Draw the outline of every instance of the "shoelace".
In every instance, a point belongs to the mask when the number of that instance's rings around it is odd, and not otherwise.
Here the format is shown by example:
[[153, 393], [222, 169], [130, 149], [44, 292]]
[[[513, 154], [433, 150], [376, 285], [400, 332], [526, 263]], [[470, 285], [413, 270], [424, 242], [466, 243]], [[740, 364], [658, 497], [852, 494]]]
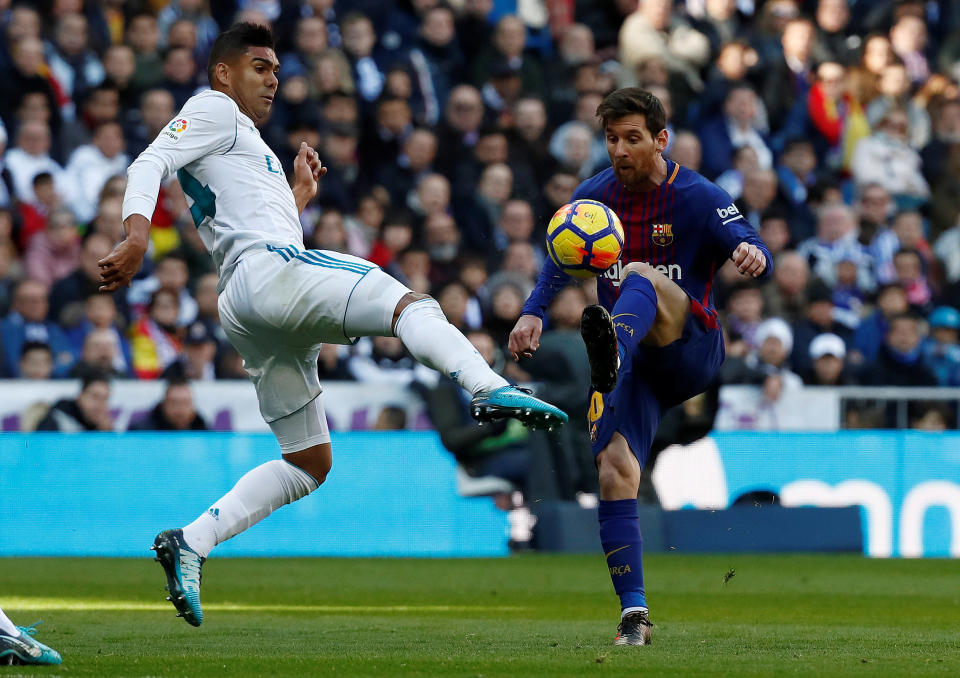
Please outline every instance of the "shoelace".
[[33, 622], [33, 623], [27, 626], [18, 626], [19, 631], [28, 635], [32, 637], [37, 635], [37, 631], [35, 627], [43, 623], [41, 619], [40, 621]]

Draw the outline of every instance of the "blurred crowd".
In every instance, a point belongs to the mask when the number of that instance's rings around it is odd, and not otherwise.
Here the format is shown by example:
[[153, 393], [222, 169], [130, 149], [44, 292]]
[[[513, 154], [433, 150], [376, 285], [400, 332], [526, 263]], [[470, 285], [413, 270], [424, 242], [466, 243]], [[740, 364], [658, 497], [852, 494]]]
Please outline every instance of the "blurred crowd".
[[[121, 209], [126, 167], [173, 118], [188, 97], [206, 87], [206, 57], [218, 31], [239, 19], [272, 25], [282, 69], [273, 115], [261, 132], [290, 172], [301, 140], [317, 148], [328, 172], [302, 218], [307, 247], [342, 251], [370, 259], [417, 291], [433, 293], [448, 316], [509, 378], [550, 383], [569, 411], [586, 412], [583, 362], [574, 334], [579, 311], [595, 297], [588, 285], [563, 294], [552, 307], [540, 359], [517, 364], [504, 358], [506, 339], [543, 263], [545, 225], [581, 181], [609, 164], [594, 111], [604, 95], [618, 86], [644, 86], [662, 99], [669, 113], [669, 156], [725, 188], [776, 256], [776, 274], [762, 286], [742, 279], [731, 266], [719, 271], [715, 297], [728, 334], [723, 383], [761, 384], [772, 399], [801, 384], [960, 385], [960, 2], [905, 0], [287, 0], [0, 0], [0, 152], [0, 378], [43, 379], [109, 374], [117, 378], [191, 380], [245, 378], [241, 362], [218, 326], [216, 274], [197, 236], [178, 182], [164, 183], [153, 222], [149, 259], [129, 290], [99, 295], [97, 263], [122, 236]], [[318, 367], [322, 378], [446, 388], [417, 369], [397, 338], [372, 338], [350, 346], [325, 346]], [[442, 410], [435, 421], [462, 422]], [[505, 448], [517, 432], [503, 430]]]

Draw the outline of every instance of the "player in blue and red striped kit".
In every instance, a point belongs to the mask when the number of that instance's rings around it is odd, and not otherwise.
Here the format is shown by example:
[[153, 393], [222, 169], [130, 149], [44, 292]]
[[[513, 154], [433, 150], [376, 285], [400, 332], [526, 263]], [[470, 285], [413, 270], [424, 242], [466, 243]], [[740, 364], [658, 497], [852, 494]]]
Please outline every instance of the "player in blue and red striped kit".
[[[612, 166], [580, 184], [573, 198], [598, 200], [613, 209], [622, 221], [626, 237], [621, 259], [598, 279], [598, 305], [585, 308], [580, 327], [587, 348], [593, 385], [588, 418], [601, 491], [599, 510], [600, 535], [614, 587], [622, 602], [616, 645], [646, 645], [652, 637], [643, 581], [637, 498], [641, 474], [663, 411], [703, 391], [714, 379], [725, 356], [722, 336], [710, 289], [716, 270], [731, 258], [744, 276], [761, 277], [771, 273], [770, 252], [724, 191], [695, 172], [661, 156], [668, 142], [664, 109], [657, 97], [639, 88], [623, 88], [608, 95], [598, 108]], [[509, 339], [509, 349], [515, 358], [531, 355], [538, 347], [544, 309], [570, 278], [548, 259]]]

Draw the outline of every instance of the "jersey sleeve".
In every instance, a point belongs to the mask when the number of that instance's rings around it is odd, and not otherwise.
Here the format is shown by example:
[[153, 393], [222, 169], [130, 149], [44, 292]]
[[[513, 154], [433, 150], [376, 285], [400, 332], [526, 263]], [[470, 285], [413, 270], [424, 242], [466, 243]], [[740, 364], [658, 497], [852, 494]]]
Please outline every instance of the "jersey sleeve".
[[719, 250], [718, 254], [728, 260], [741, 242], [746, 242], [759, 248], [766, 258], [766, 266], [764, 271], [758, 278], [763, 279], [771, 274], [773, 269], [773, 259], [767, 247], [751, 224], [742, 215], [727, 192], [715, 185], [710, 184], [708, 190], [708, 198], [706, 202], [709, 210], [706, 216], [706, 228], [711, 239]]
[[[532, 315], [543, 319], [546, 309], [562, 288], [571, 281], [571, 276], [562, 271], [551, 258], [547, 256], [536, 283], [535, 287], [524, 304], [521, 315]], [[580, 199], [592, 199], [591, 192], [593, 180], [589, 179], [582, 182], [576, 189], [571, 198], [571, 202]]]
[[192, 98], [172, 121], [162, 129], [156, 138], [129, 167], [127, 173], [127, 187], [124, 199], [122, 216], [124, 220], [132, 214], [140, 214], [150, 220], [155, 209], [160, 184], [163, 179], [203, 156], [226, 153], [234, 145], [237, 135], [237, 122], [235, 105], [225, 96], [202, 96]]

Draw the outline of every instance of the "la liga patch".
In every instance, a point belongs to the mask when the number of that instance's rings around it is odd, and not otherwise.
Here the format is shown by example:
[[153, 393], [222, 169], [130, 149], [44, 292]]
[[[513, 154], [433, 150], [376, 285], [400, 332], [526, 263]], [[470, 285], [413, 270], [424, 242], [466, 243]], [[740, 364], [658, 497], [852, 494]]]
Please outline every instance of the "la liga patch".
[[160, 134], [169, 138], [174, 142], [178, 142], [183, 133], [189, 128], [189, 121], [185, 118], [178, 118], [173, 120], [162, 130]]

